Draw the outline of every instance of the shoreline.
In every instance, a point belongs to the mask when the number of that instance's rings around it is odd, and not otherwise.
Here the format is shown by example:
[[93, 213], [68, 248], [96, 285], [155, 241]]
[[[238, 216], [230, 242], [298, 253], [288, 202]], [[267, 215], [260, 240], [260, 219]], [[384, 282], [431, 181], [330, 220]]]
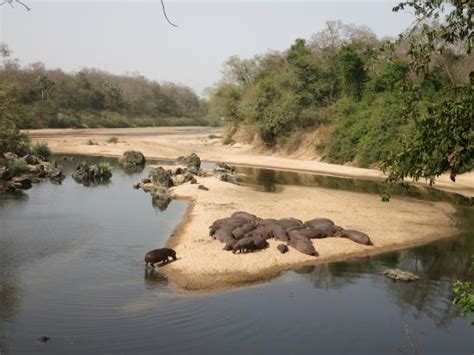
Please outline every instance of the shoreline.
[[[188, 207], [182, 221], [175, 227], [166, 244], [177, 251], [178, 260], [160, 268], [160, 272], [167, 276], [171, 287], [178, 292], [213, 292], [251, 286], [270, 280], [289, 270], [305, 266], [356, 258], [362, 258], [391, 251], [406, 249], [432, 241], [453, 236], [460, 232], [456, 225], [455, 208], [446, 202], [431, 202], [405, 197], [393, 196], [390, 203], [382, 203], [379, 195], [317, 187], [282, 185], [282, 191], [275, 193], [257, 191], [250, 186], [229, 184], [212, 177], [197, 177], [198, 183], [194, 185], [187, 183], [170, 189], [170, 193], [177, 199], [188, 200]], [[201, 154], [202, 150], [207, 148], [207, 133], [179, 135], [186, 128], [182, 128], [177, 132], [157, 137], [125, 137], [126, 141], [118, 144], [108, 144], [104, 142], [114, 133], [107, 131], [99, 145], [85, 145], [82, 141], [86, 136], [75, 137], [73, 141], [68, 141], [69, 137], [59, 135], [46, 140], [55, 154], [78, 154], [109, 157], [118, 157], [126, 150], [133, 149], [142, 151], [149, 160], [174, 159], [179, 155], [186, 155], [195, 148], [203, 161], [217, 162], [223, 160], [234, 165], [266, 168], [312, 174], [377, 181], [384, 179], [382, 172], [373, 170], [271, 156], [250, 156], [248, 146], [242, 156], [234, 152], [221, 159], [209, 153]], [[348, 229], [357, 229], [369, 234], [375, 246], [364, 246], [343, 238], [329, 238], [312, 240], [320, 256], [309, 256], [292, 249], [287, 254], [280, 254], [275, 247], [281, 242], [269, 240], [269, 248], [249, 254], [233, 254], [222, 249], [224, 245], [208, 236], [208, 227], [214, 220], [225, 217], [238, 210], [244, 210], [264, 218], [278, 218], [291, 217], [307, 220], [317, 217], [332, 218], [336, 224]], [[198, 184], [204, 184], [210, 191], [198, 190]]]
[[[171, 287], [178, 292], [189, 292], [198, 293], [217, 292], [252, 286], [269, 281], [290, 270], [301, 267], [356, 258], [362, 258], [393, 251], [406, 249], [444, 238], [453, 237], [461, 232], [458, 227], [458, 221], [455, 215], [456, 209], [444, 202], [430, 202], [424, 203], [412, 198], [396, 198], [397, 204], [401, 204], [402, 208], [396, 206], [394, 214], [401, 211], [412, 215], [414, 211], [426, 212], [437, 215], [436, 219], [437, 223], [430, 223], [431, 217], [417, 220], [423, 227], [418, 235], [413, 234], [413, 230], [406, 233], [395, 232], [394, 235], [383, 236], [370, 233], [375, 245], [371, 247], [364, 246], [339, 238], [318, 239], [313, 241], [319, 253], [318, 257], [304, 255], [290, 248], [290, 252], [282, 255], [276, 252], [277, 241], [270, 240], [269, 249], [247, 254], [234, 254], [222, 250], [223, 245], [207, 235], [208, 225], [207, 221], [227, 216], [227, 209], [234, 210], [235, 206], [218, 209], [211, 218], [206, 212], [208, 201], [215, 198], [202, 198], [204, 193], [198, 190], [196, 185], [185, 184], [172, 188], [173, 195], [178, 199], [188, 201], [189, 206], [183, 219], [170, 236], [166, 245], [176, 250], [179, 259], [159, 269], [167, 277]], [[200, 183], [211, 186], [217, 195], [226, 190], [225, 184], [212, 177], [198, 179]], [[248, 190], [237, 193], [246, 197], [256, 192], [248, 187], [232, 186], [235, 191], [241, 189]], [[224, 199], [217, 203], [223, 206], [229, 204], [230, 199]], [[358, 225], [364, 225], [365, 221], [359, 221]], [[252, 212], [259, 207], [254, 204]], [[411, 205], [410, 212], [404, 210]], [[261, 217], [279, 217], [273, 215]], [[301, 217], [294, 213], [293, 217]], [[338, 192], [344, 195], [348, 192]]]

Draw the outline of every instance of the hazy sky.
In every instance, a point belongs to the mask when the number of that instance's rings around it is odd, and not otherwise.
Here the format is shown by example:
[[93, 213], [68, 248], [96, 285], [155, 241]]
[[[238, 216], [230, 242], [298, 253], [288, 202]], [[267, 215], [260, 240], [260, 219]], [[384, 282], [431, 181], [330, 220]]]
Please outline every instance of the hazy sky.
[[323, 28], [325, 21], [341, 19], [344, 23], [365, 24], [372, 28], [378, 36], [394, 36], [409, 25], [412, 18], [408, 13], [392, 13], [391, 9], [396, 2], [383, 0], [375, 1], [321, 1], [299, 2], [267, 1], [258, 2], [221, 0], [212, 2], [167, 0], [167, 11], [171, 20], [179, 25], [177, 29], [168, 25], [163, 17], [159, 1], [69, 1], [43, 2], [32, 0], [24, 0], [34, 9], [28, 13], [20, 7], [11, 8], [6, 5], [0, 8], [0, 41], [7, 43], [15, 56], [24, 64], [40, 61], [45, 63], [48, 68], [61, 68], [67, 71], [77, 71], [84, 67], [93, 67], [107, 70], [118, 74], [138, 72], [151, 79], [174, 81], [191, 86], [200, 94], [202, 90], [219, 80], [222, 63], [232, 54], [247, 57], [272, 49], [281, 50], [287, 48], [298, 37], [307, 38]]

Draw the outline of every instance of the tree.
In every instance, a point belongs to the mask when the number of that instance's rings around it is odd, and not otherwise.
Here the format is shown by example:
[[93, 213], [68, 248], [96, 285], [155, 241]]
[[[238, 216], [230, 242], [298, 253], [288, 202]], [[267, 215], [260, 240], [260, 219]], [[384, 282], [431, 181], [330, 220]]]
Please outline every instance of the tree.
[[[433, 185], [436, 177], [448, 171], [454, 183], [457, 174], [472, 169], [474, 153], [473, 84], [474, 74], [472, 70], [462, 84], [448, 89], [436, 88], [438, 100], [426, 105], [420, 105], [420, 85], [416, 83], [405, 86], [406, 98], [406, 120], [414, 123], [414, 135], [406, 139], [401, 153], [391, 155], [382, 165], [383, 170], [389, 173], [387, 181], [391, 184], [410, 178], [417, 180], [425, 177]], [[474, 2], [457, 0], [412, 0], [401, 3], [392, 10], [399, 11], [409, 7], [415, 10], [416, 20], [409, 30], [399, 36], [398, 42], [392, 44], [392, 48], [404, 41], [409, 43], [408, 55], [412, 58], [409, 63], [413, 76], [417, 76], [421, 82], [429, 76], [433, 59], [456, 46], [460, 55], [470, 56], [474, 40], [473, 29]], [[432, 20], [439, 22], [434, 25], [429, 25]]]
[[364, 84], [366, 80], [366, 74], [363, 63], [359, 56], [352, 46], [344, 46], [339, 53], [339, 62], [342, 80], [342, 91], [346, 96], [355, 100], [360, 100]]
[[42, 74], [37, 77], [36, 82], [37, 85], [41, 95], [41, 100], [43, 101], [48, 99], [50, 94], [53, 89], [55, 85], [55, 82], [49, 79], [45, 74]]

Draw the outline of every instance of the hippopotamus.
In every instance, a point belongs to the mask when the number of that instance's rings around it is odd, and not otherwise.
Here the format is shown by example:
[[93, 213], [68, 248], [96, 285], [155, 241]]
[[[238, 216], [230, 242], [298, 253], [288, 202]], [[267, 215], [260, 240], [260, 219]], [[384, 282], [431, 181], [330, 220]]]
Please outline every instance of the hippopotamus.
[[301, 230], [290, 230], [292, 231], [288, 232], [289, 239], [290, 241], [295, 240], [300, 240], [309, 241], [309, 239], [305, 234], [301, 233]]
[[278, 240], [287, 242], [289, 239], [288, 235], [284, 228], [277, 224], [271, 224], [267, 226], [271, 229], [272, 235], [272, 236]]
[[231, 240], [227, 242], [226, 243], [223, 249], [223, 250], [228, 251], [234, 250], [233, 249], [234, 245], [237, 243], [237, 240]]
[[337, 232], [336, 236], [346, 238], [351, 240], [357, 243], [365, 245], [373, 245], [368, 235], [362, 232], [355, 230], [342, 230]]
[[270, 227], [271, 226], [265, 225], [267, 226], [258, 226], [257, 228], [250, 232], [246, 234], [245, 233], [245, 237], [254, 237], [258, 236], [266, 240], [267, 239], [269, 239], [273, 237], [272, 230]]
[[232, 229], [227, 227], [228, 228], [222, 228], [216, 231], [215, 235], [214, 233], [214, 238], [221, 242], [225, 243], [230, 241], [233, 240], [234, 240], [234, 238], [232, 234]]
[[255, 225], [251, 223], [247, 223], [242, 226], [235, 228], [232, 231], [232, 235], [233, 235], [235, 239], [242, 239], [246, 233], [250, 232], [256, 228], [256, 226]]
[[259, 218], [257, 216], [246, 212], [240, 211], [232, 213], [231, 218], [235, 218], [244, 219], [248, 221], [248, 222], [255, 221]]
[[147, 268], [149, 263], [152, 267], [154, 267], [156, 263], [162, 262], [162, 264], [164, 264], [168, 262], [170, 256], [173, 260], [177, 260], [176, 253], [173, 249], [167, 248], [162, 248], [158, 249], [155, 249], [148, 252], [145, 256], [144, 260]]
[[324, 225], [335, 225], [335, 223], [331, 220], [327, 218], [317, 218], [304, 222], [304, 225], [310, 227], [315, 228]]
[[228, 227], [228, 228], [232, 227], [232, 229], [235, 228], [239, 227], [249, 222], [243, 219], [229, 218], [224, 218], [222, 219], [216, 220], [209, 228], [209, 235], [212, 237], [216, 232], [218, 230], [224, 227]]
[[265, 238], [261, 238], [263, 237], [256, 235], [258, 236], [254, 236], [253, 239], [256, 249], [263, 249], [267, 247], [268, 245], [268, 243]]
[[258, 225], [265, 225], [274, 224], [278, 224], [278, 220], [272, 218], [268, 218], [266, 219], [262, 219], [258, 220]]
[[255, 250], [256, 246], [253, 238], [251, 237], [248, 237], [241, 239], [234, 244], [233, 249], [233, 253], [235, 254], [238, 250], [241, 254], [242, 253]]
[[318, 239], [335, 236], [337, 232], [341, 231], [342, 229], [341, 227], [333, 225], [327, 224], [325, 225], [321, 225], [317, 227], [301, 229], [299, 232], [304, 235], [311, 239], [313, 239], [318, 238]]
[[289, 245], [304, 254], [317, 256], [318, 255], [311, 241], [307, 240], [296, 240], [290, 239]]
[[302, 221], [294, 218], [285, 218], [278, 220], [277, 224], [278, 224], [285, 229], [297, 226], [299, 226], [303, 225]]
[[277, 248], [280, 252], [280, 253], [284, 254], [284, 253], [288, 252], [289, 249], [288, 249], [287, 245], [283, 244], [279, 244], [277, 247]]

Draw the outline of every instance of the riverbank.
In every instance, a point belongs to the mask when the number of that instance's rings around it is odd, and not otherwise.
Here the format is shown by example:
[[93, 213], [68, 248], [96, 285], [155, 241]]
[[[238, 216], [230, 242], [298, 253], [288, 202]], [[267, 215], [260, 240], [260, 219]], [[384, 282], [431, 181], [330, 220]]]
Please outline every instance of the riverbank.
[[[223, 128], [201, 127], [151, 127], [149, 128], [88, 129], [52, 129], [30, 130], [29, 134], [34, 142], [45, 141], [55, 153], [68, 154], [78, 154], [112, 156], [120, 156], [125, 150], [132, 149], [141, 151], [147, 158], [166, 159], [172, 159], [195, 152], [204, 160], [213, 162], [224, 161], [233, 164], [282, 170], [367, 179], [384, 180], [385, 176], [381, 171], [326, 163], [319, 161], [316, 155], [302, 155], [294, 156], [277, 153], [264, 152], [246, 144], [223, 145], [219, 137], [223, 132]], [[474, 198], [474, 172], [456, 176], [456, 183], [451, 182], [448, 175], [443, 175], [436, 180], [436, 188], [465, 195]], [[117, 137], [118, 143], [107, 142], [112, 137]], [[421, 180], [420, 185], [428, 185]]]

